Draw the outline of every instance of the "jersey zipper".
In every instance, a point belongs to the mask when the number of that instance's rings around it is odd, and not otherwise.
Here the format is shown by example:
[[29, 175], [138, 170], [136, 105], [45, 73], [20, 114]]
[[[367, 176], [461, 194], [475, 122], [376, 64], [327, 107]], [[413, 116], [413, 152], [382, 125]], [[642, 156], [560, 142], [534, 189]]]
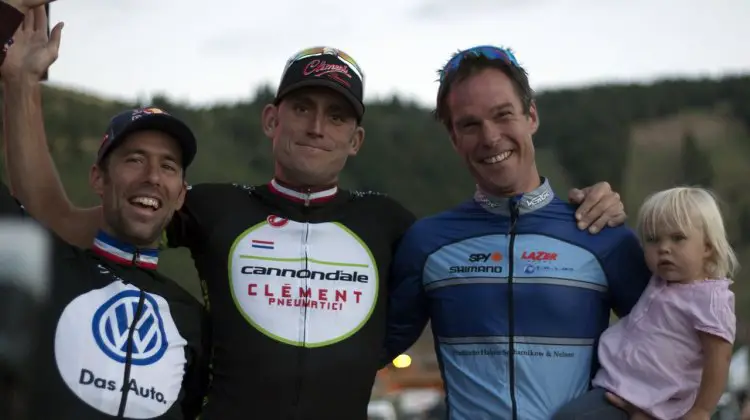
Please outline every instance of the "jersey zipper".
[[134, 317], [128, 330], [128, 335], [126, 343], [127, 349], [126, 354], [125, 367], [123, 375], [123, 382], [121, 390], [122, 393], [117, 418], [120, 419], [124, 419], [125, 409], [127, 404], [128, 396], [130, 389], [129, 385], [131, 372], [132, 363], [133, 337], [136, 327], [142, 315], [145, 298], [145, 294], [143, 290], [140, 290], [138, 303]]
[[[304, 303], [301, 307], [301, 320], [300, 318], [301, 328], [300, 341], [302, 344], [299, 351], [296, 388], [294, 393], [293, 408], [290, 417], [293, 419], [297, 418], [297, 412], [299, 412], [299, 402], [301, 395], [304, 376], [306, 349], [305, 345], [307, 324], [307, 316], [308, 308]], [[304, 215], [304, 231], [302, 239], [303, 263], [304, 269], [309, 269], [309, 223], [308, 214], [310, 203], [310, 198], [313, 191], [307, 190], [304, 202], [304, 207], [302, 211]], [[308, 277], [306, 278], [304, 286], [306, 290], [310, 286]]]
[[509, 321], [508, 336], [509, 379], [509, 388], [512, 412], [512, 420], [517, 420], [518, 418], [515, 384], [515, 370], [514, 337], [515, 333], [514, 324], [514, 303], [513, 284], [514, 262], [514, 245], [516, 234], [516, 223], [519, 217], [518, 210], [518, 200], [509, 199], [510, 222], [509, 231], [509, 256], [508, 285], [508, 319]]

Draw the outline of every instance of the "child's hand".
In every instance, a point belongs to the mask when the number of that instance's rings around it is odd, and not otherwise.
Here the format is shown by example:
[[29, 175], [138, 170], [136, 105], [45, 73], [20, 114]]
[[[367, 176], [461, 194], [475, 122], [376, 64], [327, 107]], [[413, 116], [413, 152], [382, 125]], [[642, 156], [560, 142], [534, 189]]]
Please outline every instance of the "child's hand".
[[711, 414], [707, 411], [699, 409], [691, 409], [686, 415], [682, 417], [682, 420], [710, 420]]

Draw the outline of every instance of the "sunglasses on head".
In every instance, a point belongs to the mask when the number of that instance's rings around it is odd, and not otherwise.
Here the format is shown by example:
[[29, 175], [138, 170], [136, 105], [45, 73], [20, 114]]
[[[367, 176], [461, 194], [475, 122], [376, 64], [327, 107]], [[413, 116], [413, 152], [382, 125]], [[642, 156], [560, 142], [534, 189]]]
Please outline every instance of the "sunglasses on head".
[[310, 57], [322, 55], [332, 55], [347, 63], [354, 72], [356, 72], [360, 79], [364, 82], [364, 73], [360, 67], [352, 57], [346, 53], [335, 48], [322, 46], [318, 47], [312, 47], [300, 51], [294, 55], [288, 60], [283, 73], [287, 71], [292, 64], [300, 60]]
[[507, 49], [491, 46], [479, 46], [461, 51], [454, 55], [446, 64], [440, 72], [440, 82], [442, 82], [448, 75], [457, 70], [463, 60], [469, 57], [484, 57], [491, 60], [501, 60], [516, 67], [520, 67], [515, 57], [511, 51]]

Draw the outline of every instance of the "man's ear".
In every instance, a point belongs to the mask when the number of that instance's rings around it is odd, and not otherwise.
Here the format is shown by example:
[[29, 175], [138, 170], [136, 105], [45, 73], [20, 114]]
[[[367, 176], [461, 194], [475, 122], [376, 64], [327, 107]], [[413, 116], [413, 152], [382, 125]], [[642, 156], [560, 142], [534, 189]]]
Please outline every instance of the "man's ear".
[[178, 194], [176, 206], [175, 210], [180, 210], [182, 207], [184, 203], [188, 186], [188, 183], [185, 181], [183, 181], [182, 188], [179, 194]]
[[453, 147], [454, 151], [458, 152], [457, 141], [455, 136], [453, 132], [451, 132], [449, 136]]
[[531, 130], [532, 135], [536, 133], [539, 127], [540, 122], [539, 117], [537, 110], [536, 102], [532, 100], [529, 110], [529, 119], [532, 125]]
[[105, 180], [104, 179], [105, 175], [105, 170], [95, 163], [90, 169], [89, 180], [90, 186], [99, 197], [103, 196]]
[[267, 104], [264, 108], [262, 114], [262, 128], [264, 133], [269, 139], [273, 139], [275, 130], [278, 125], [278, 107], [273, 104]]
[[356, 156], [363, 144], [365, 137], [365, 129], [361, 126], [357, 126], [350, 140], [350, 145], [349, 156]]

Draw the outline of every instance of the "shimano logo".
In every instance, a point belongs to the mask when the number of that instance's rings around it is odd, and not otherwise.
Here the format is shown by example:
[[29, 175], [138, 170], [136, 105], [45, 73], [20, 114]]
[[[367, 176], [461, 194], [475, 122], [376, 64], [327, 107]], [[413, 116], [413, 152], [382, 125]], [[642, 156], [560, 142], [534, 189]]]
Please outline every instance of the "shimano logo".
[[540, 204], [550, 197], [551, 194], [550, 191], [544, 191], [543, 193], [536, 197], [526, 200], [526, 203], [527, 207], [532, 208]]
[[131, 364], [136, 365], [150, 365], [161, 359], [166, 351], [168, 344], [161, 316], [158, 309], [158, 305], [152, 297], [146, 294], [139, 318], [136, 320], [140, 295], [139, 290], [125, 290], [112, 297], [95, 312], [92, 322], [92, 330], [95, 341], [101, 350], [110, 358], [121, 363], [126, 363], [129, 331], [135, 322], [132, 337]]
[[502, 266], [494, 266], [482, 265], [480, 266], [451, 266], [449, 269], [449, 273], [453, 274], [464, 273], [491, 273], [500, 274], [504, 271]]
[[329, 271], [321, 271], [305, 269], [284, 269], [275, 267], [257, 266], [244, 266], [240, 269], [242, 274], [267, 276], [273, 276], [291, 278], [298, 278], [320, 280], [325, 280], [351, 282], [368, 283], [369, 277], [356, 271], [348, 272], [343, 270]]

